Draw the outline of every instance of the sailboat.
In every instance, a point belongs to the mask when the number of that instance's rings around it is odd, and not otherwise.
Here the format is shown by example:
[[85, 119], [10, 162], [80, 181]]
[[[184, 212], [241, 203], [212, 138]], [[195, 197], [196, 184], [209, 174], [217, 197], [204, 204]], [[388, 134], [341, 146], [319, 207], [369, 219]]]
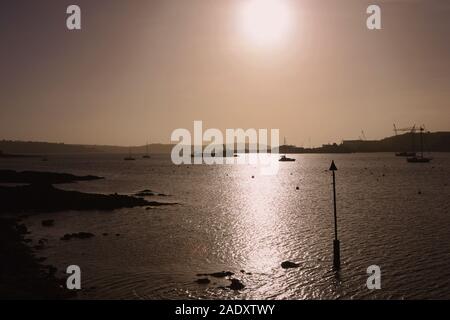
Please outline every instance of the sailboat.
[[[296, 160], [297, 159], [287, 157], [285, 153], [284, 155], [281, 156], [279, 160], [281, 162], [295, 162]], [[286, 139], [284, 136], [284, 147], [287, 147], [286, 143]]]
[[420, 154], [412, 157], [408, 157], [407, 160], [407, 162], [412, 163], [427, 163], [431, 161], [432, 159], [433, 158], [424, 157], [423, 144], [423, 131], [426, 130], [422, 127], [420, 127]]
[[148, 142], [146, 145], [146, 151], [145, 156], [144, 154], [142, 158], [147, 159], [151, 158], [150, 157], [148, 150]]
[[137, 160], [131, 156], [131, 148], [129, 148], [129, 153], [128, 157], [125, 157], [124, 160], [127, 161], [132, 161]]

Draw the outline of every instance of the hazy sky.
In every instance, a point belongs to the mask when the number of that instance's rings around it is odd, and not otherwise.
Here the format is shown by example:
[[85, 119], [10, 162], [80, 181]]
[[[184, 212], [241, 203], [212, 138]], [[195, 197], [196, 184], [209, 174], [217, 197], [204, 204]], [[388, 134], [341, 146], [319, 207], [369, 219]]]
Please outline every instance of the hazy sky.
[[[243, 28], [242, 8], [248, 0], [39, 0], [1, 0], [0, 8], [0, 139], [13, 139], [98, 144], [143, 144], [147, 141], [169, 143], [171, 132], [177, 128], [192, 128], [193, 120], [202, 120], [207, 128], [279, 128], [289, 143], [308, 146], [311, 140], [312, 145], [357, 138], [363, 129], [369, 140], [393, 134], [391, 124], [396, 123], [399, 127], [424, 123], [431, 131], [450, 130], [450, 0], [282, 0], [289, 8], [290, 24], [282, 39], [271, 45], [261, 46], [250, 38]], [[66, 6], [77, 3], [82, 9], [82, 31], [66, 30]], [[370, 31], [366, 29], [367, 4], [380, 4], [382, 11], [382, 31]]]

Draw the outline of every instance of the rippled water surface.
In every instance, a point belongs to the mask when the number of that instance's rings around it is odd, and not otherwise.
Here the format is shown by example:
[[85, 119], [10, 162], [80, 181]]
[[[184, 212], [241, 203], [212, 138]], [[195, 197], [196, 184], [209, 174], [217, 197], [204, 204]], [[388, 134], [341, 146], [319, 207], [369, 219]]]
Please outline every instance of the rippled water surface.
[[[47, 262], [57, 266], [61, 277], [67, 265], [76, 264], [82, 268], [82, 298], [125, 298], [129, 299], [196, 298], [264, 299], [383, 298], [409, 299], [420, 298], [450, 298], [450, 154], [435, 154], [431, 164], [411, 164], [390, 154], [354, 154], [350, 155], [295, 155], [295, 163], [281, 163], [278, 174], [271, 176], [261, 175], [259, 168], [253, 165], [172, 165], [169, 155], [154, 155], [151, 160], [124, 161], [116, 155], [54, 156], [47, 162], [30, 159], [1, 160], [0, 168], [50, 171], [100, 175], [107, 179], [60, 186], [65, 189], [88, 192], [132, 194], [143, 189], [150, 189], [170, 196], [150, 198], [162, 202], [176, 202], [178, 205], [147, 210], [143, 208], [126, 209], [109, 212], [67, 212], [34, 216], [25, 219], [32, 232], [34, 245], [41, 237], [49, 240], [47, 248], [37, 252], [38, 256], [48, 257]], [[342, 269], [339, 273], [331, 271], [333, 230], [331, 174], [328, 170], [332, 157], [337, 165], [338, 226], [341, 243]], [[195, 283], [197, 273], [209, 273], [223, 270], [233, 271], [246, 286], [244, 290], [235, 292], [223, 287], [229, 284], [228, 280], [212, 278], [210, 286]], [[382, 290], [370, 291], [365, 286], [367, 278], [366, 270], [369, 265], [380, 265], [382, 274]], [[64, 234], [81, 231], [91, 232], [96, 235], [93, 239], [64, 241], [59, 240]], [[284, 270], [280, 265], [285, 259], [299, 263], [300, 268]], [[41, 226], [42, 219], [55, 219], [55, 227], [47, 228]]]

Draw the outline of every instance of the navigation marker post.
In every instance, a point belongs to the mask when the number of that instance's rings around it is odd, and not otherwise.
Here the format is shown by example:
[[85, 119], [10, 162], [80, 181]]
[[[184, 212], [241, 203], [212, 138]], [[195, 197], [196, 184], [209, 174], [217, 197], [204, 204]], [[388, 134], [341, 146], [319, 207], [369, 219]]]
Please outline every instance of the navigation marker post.
[[333, 269], [335, 270], [339, 270], [340, 268], [340, 241], [338, 240], [337, 223], [337, 218], [336, 197], [336, 188], [335, 171], [337, 171], [337, 168], [334, 162], [334, 160], [333, 159], [330, 167], [329, 170], [332, 171], [333, 183], [333, 190], [334, 212], [334, 229], [335, 237], [333, 243]]

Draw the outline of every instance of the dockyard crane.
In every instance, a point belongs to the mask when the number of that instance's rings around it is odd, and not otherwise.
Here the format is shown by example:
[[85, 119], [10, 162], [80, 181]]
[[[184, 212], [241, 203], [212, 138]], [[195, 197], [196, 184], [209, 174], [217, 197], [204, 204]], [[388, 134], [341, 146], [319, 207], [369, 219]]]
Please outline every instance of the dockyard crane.
[[415, 123], [412, 127], [404, 128], [397, 128], [395, 124], [393, 124], [394, 130], [396, 137], [398, 134], [398, 132], [408, 132], [415, 133], [417, 129]]

